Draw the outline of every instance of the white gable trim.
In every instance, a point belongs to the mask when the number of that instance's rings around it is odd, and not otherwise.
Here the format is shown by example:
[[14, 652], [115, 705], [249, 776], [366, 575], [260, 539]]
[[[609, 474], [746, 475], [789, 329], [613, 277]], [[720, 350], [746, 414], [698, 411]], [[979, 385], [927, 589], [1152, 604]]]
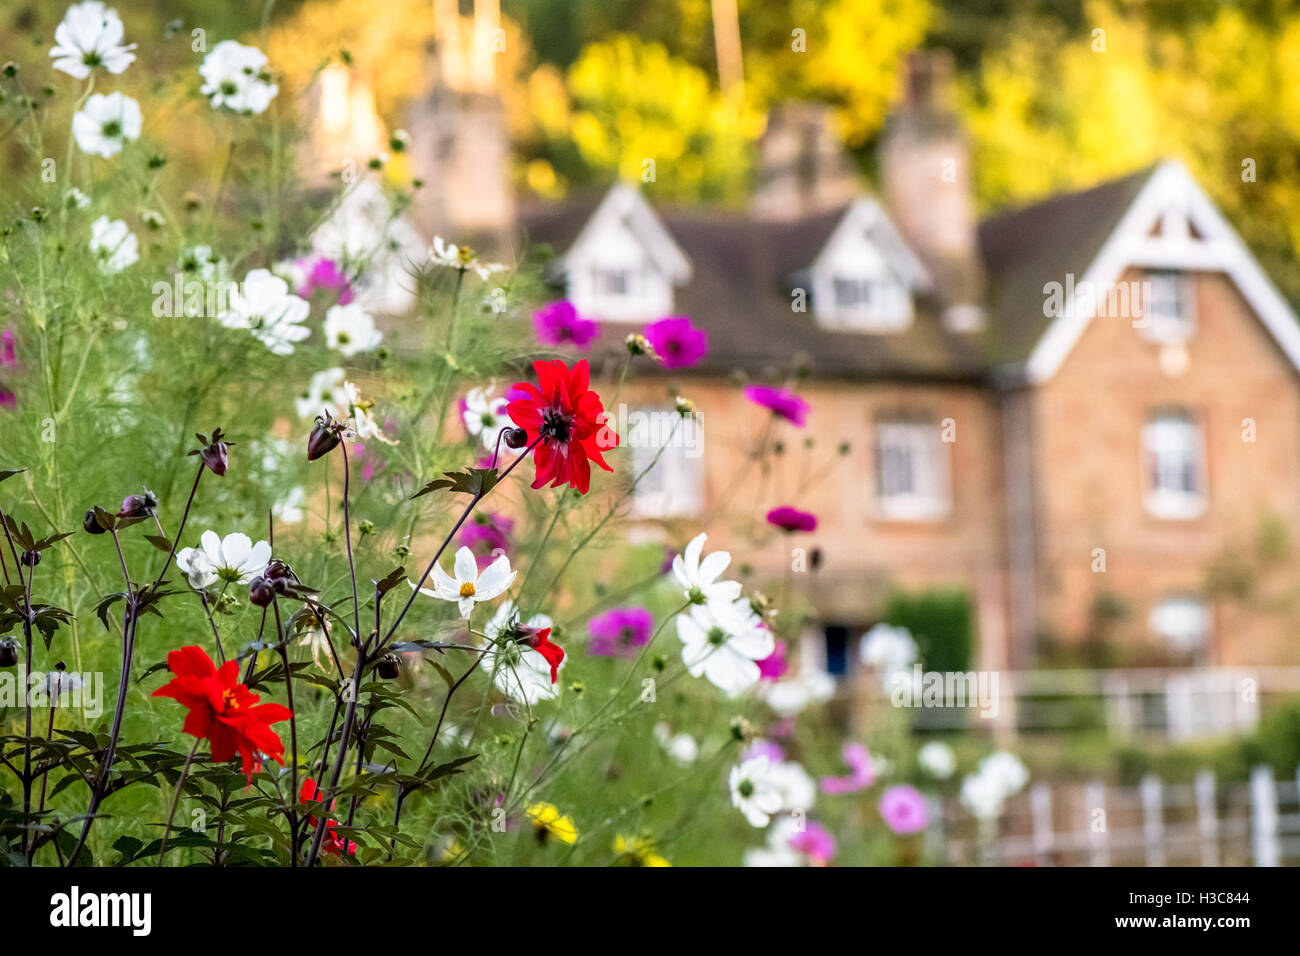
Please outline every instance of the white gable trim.
[[598, 246], [607, 230], [620, 224], [625, 225], [642, 244], [650, 260], [676, 286], [690, 281], [692, 269], [690, 262], [644, 198], [633, 187], [620, 183], [612, 187], [593, 213], [563, 258], [565, 265], [571, 260], [581, 261], [587, 249]]
[[[1082, 277], [1075, 282], [1079, 288], [1109, 289], [1129, 267], [1181, 269], [1223, 272], [1231, 279], [1293, 365], [1300, 371], [1300, 328], [1295, 313], [1270, 280], [1246, 245], [1181, 163], [1167, 160], [1155, 169]], [[1088, 295], [1077, 300], [1072, 295], [1035, 346], [1026, 363], [1026, 377], [1033, 383], [1046, 381], [1056, 373], [1089, 324], [1102, 297]], [[1162, 226], [1158, 237], [1149, 234], [1158, 222]], [[1199, 238], [1192, 235], [1189, 227], [1194, 228]]]
[[880, 204], [874, 198], [859, 198], [852, 203], [809, 268], [814, 273], [822, 271], [833, 255], [835, 247], [852, 236], [866, 233], [912, 290], [924, 292], [932, 288], [933, 282], [926, 268], [908, 246]]

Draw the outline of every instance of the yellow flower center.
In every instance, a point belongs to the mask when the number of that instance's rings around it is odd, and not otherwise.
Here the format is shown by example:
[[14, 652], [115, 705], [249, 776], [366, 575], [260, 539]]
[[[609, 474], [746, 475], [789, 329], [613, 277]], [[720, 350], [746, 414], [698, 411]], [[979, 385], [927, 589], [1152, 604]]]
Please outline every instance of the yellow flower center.
[[476, 592], [474, 583], [470, 582], [460, 584], [459, 593], [461, 597], [470, 597], [474, 596]]
[[237, 699], [233, 688], [228, 688], [223, 691], [222, 699], [223, 705], [228, 709], [238, 709], [240, 705]]

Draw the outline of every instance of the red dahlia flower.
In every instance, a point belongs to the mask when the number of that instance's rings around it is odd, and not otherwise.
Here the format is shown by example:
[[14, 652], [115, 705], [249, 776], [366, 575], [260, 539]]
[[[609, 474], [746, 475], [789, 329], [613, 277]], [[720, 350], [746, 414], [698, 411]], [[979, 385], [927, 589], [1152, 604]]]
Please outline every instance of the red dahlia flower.
[[284, 744], [269, 725], [293, 717], [288, 708], [276, 703], [259, 704], [260, 697], [238, 681], [238, 662], [231, 660], [218, 669], [202, 648], [187, 646], [168, 654], [168, 666], [175, 676], [172, 681], [156, 690], [152, 696], [171, 697], [189, 709], [182, 730], [197, 738], [209, 740], [213, 761], [228, 762], [237, 751], [242, 756], [243, 770], [251, 785], [251, 775], [264, 753], [283, 764]]
[[[357, 843], [345, 839], [336, 832], [338, 821], [325, 819], [326, 832], [322, 842], [322, 848], [325, 852], [340, 856], [356, 854]], [[322, 801], [322, 792], [320, 786], [309, 776], [304, 781], [300, 791], [299, 802], [309, 804]], [[313, 815], [311, 819], [314, 827], [320, 828], [321, 820]], [[334, 811], [334, 804], [332, 800], [326, 812]]]
[[508, 404], [507, 411], [512, 421], [527, 432], [528, 444], [537, 443], [534, 453], [536, 474], [532, 487], [570, 485], [584, 495], [589, 491], [591, 462], [612, 473], [613, 469], [604, 459], [603, 452], [618, 446], [618, 436], [604, 420], [605, 414], [599, 395], [589, 389], [589, 366], [585, 358], [570, 368], [561, 360], [533, 363], [540, 384], [518, 383], [513, 387], [524, 394]]

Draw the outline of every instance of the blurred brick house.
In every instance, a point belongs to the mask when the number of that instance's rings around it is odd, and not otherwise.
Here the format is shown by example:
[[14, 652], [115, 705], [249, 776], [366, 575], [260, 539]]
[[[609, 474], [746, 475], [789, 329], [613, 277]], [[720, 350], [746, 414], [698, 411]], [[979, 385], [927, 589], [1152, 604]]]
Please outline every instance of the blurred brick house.
[[[709, 357], [694, 369], [640, 376], [622, 395], [630, 409], [666, 409], [676, 387], [703, 411], [703, 454], [670, 447], [637, 491], [634, 508], [649, 535], [679, 544], [701, 527], [776, 591], [789, 579], [819, 620], [803, 644], [810, 662], [838, 672], [891, 590], [962, 589], [971, 599], [981, 667], [1024, 668], [1039, 662], [1046, 648], [1109, 639], [1127, 663], [1300, 663], [1286, 602], [1249, 593], [1264, 551], [1286, 574], [1288, 543], [1300, 540], [1300, 325], [1253, 257], [1189, 174], [1174, 161], [980, 222], [973, 209], [965, 138], [947, 100], [949, 60], [931, 53], [910, 60], [901, 106], [882, 136], [880, 197], [864, 193], [836, 144], [823, 107], [799, 103], [774, 113], [761, 145], [760, 180], [747, 213], [656, 206], [651, 185], [551, 205], [518, 205], [509, 194], [498, 149], [463, 188], [444, 176], [441, 191], [481, 196], [474, 223], [446, 215], [421, 223], [428, 232], [513, 234], [512, 247], [548, 245], [556, 288], [605, 325], [596, 370], [613, 373], [625, 334], [665, 314], [687, 314], [711, 336]], [[498, 113], [472, 109], [481, 90], [443, 91], [414, 106], [411, 136], [438, 134], [437, 160], [445, 169], [501, 124]], [[788, 382], [796, 369], [808, 370], [797, 389], [813, 406], [806, 431], [783, 428], [784, 453], [769, 474], [748, 457], [767, 417], [742, 396], [738, 381]], [[768, 538], [757, 550], [748, 541], [768, 507], [788, 504], [813, 511], [821, 525], [806, 541]], [[791, 545], [821, 550], [819, 569], [791, 576]], [[657, 449], [632, 448], [634, 466], [647, 465]]]

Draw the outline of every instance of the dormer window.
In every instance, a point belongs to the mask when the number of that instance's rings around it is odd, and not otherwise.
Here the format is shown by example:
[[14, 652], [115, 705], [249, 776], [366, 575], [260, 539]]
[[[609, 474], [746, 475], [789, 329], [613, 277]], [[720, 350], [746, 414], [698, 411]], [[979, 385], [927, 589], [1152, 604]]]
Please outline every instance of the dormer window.
[[593, 293], [602, 298], [616, 298], [628, 296], [632, 282], [629, 270], [623, 269], [606, 269], [598, 268], [593, 270]]
[[828, 324], [869, 331], [887, 331], [905, 328], [912, 316], [910, 297], [901, 282], [887, 275], [875, 276], [835, 275], [832, 280], [833, 308], [819, 310], [819, 314], [829, 320]]
[[580, 313], [599, 320], [622, 322], [646, 322], [673, 312], [674, 288], [690, 280], [690, 263], [648, 205], [631, 187], [620, 185], [613, 188], [560, 261], [568, 296]]
[[1193, 334], [1195, 325], [1194, 284], [1185, 273], [1174, 271], [1157, 271], [1148, 273], [1144, 287], [1145, 320], [1141, 327], [1149, 338], [1162, 342], [1187, 340]]
[[931, 284], [925, 269], [907, 247], [878, 204], [871, 200], [861, 200], [850, 207], [806, 272], [814, 312], [818, 323], [829, 329], [874, 333], [891, 333], [908, 329], [913, 319], [913, 294], [927, 290]]

